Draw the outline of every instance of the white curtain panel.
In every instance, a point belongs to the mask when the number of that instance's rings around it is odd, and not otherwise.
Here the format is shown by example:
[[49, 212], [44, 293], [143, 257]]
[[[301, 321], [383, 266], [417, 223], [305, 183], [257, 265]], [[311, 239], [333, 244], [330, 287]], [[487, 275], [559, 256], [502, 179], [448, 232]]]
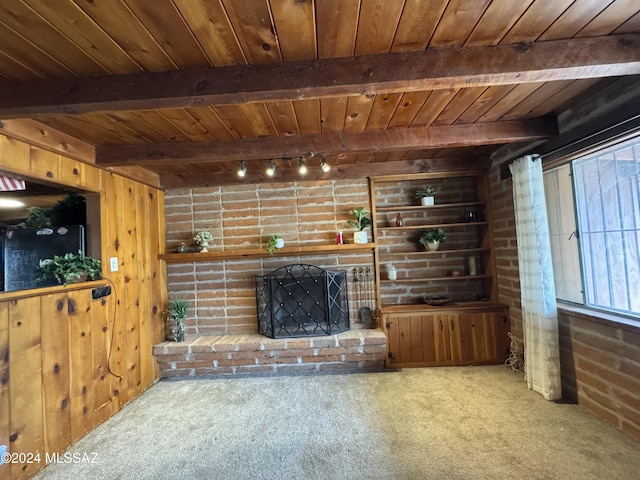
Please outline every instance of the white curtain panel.
[[532, 154], [518, 159], [510, 165], [513, 181], [513, 191], [518, 249], [519, 271], [521, 287], [525, 358], [525, 378], [529, 388], [541, 394], [546, 400], [556, 400], [562, 398], [559, 353], [559, 342], [556, 297], [555, 293], [542, 172], [542, 161]]

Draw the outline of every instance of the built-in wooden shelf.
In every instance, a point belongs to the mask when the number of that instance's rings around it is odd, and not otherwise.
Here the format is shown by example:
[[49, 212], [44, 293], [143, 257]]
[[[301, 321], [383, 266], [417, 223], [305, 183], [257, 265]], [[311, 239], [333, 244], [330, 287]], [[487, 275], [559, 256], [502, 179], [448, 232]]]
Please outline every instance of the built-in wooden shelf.
[[267, 252], [265, 248], [257, 249], [235, 249], [213, 250], [206, 252], [172, 253], [159, 255], [160, 259], [164, 260], [168, 263], [179, 263], [206, 262], [255, 258], [285, 257], [298, 256], [307, 256], [327, 254], [347, 254], [373, 252], [376, 246], [375, 242], [365, 244], [325, 245], [307, 245], [303, 246], [286, 244], [282, 249], [278, 249], [271, 255]]
[[430, 251], [425, 249], [421, 250], [406, 250], [384, 251], [382, 246], [379, 244], [379, 253], [380, 257], [404, 255], [414, 256], [433, 255], [443, 254], [448, 255], [462, 255], [480, 252], [489, 252], [491, 248], [479, 248], [457, 249], [441, 249], [434, 251]]
[[425, 303], [413, 304], [387, 304], [381, 306], [381, 312], [384, 314], [395, 313], [403, 313], [422, 312], [427, 311], [431, 312], [435, 310], [450, 310], [456, 312], [481, 309], [483, 310], [505, 308], [504, 304], [487, 301], [480, 301], [454, 302], [456, 301], [440, 306], [432, 306]]
[[376, 211], [379, 213], [384, 212], [395, 212], [418, 211], [434, 209], [459, 208], [477, 206], [483, 206], [486, 204], [483, 202], [473, 201], [475, 202], [462, 202], [456, 203], [438, 204], [426, 206], [421, 205], [403, 206], [384, 206], [376, 207]]
[[484, 274], [479, 274], [475, 275], [444, 276], [436, 277], [422, 277], [400, 278], [396, 280], [389, 280], [381, 279], [380, 282], [383, 283], [408, 283], [438, 281], [447, 281], [470, 280], [477, 279], [492, 278], [492, 275]]
[[431, 224], [411, 225], [399, 227], [395, 226], [391, 227], [377, 227], [378, 230], [385, 231], [417, 230], [423, 229], [442, 228], [460, 227], [475, 226], [486, 225], [489, 223], [485, 221], [479, 222], [461, 222], [449, 223]]

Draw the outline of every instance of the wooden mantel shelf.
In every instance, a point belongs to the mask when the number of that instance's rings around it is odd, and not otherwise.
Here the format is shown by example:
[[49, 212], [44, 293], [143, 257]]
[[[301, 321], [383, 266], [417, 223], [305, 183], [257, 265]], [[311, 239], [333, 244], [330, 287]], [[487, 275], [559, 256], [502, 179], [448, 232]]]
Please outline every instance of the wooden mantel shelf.
[[327, 245], [312, 245], [308, 246], [288, 245], [281, 249], [277, 249], [271, 256], [265, 248], [257, 249], [235, 249], [211, 250], [207, 252], [185, 253], [172, 253], [159, 255], [160, 259], [164, 260], [168, 263], [182, 263], [233, 260], [251, 258], [287, 257], [294, 256], [306, 256], [324, 254], [348, 254], [355, 253], [372, 252], [376, 246], [375, 242], [365, 244]]

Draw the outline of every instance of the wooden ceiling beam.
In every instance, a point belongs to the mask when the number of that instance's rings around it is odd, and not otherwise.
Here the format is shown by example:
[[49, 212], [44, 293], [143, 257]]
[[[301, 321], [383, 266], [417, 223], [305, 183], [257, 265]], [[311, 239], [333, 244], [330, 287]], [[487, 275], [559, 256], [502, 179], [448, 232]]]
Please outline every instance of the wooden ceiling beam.
[[227, 162], [237, 160], [273, 159], [306, 156], [311, 152], [327, 155], [354, 153], [388, 152], [402, 150], [417, 150], [499, 144], [534, 140], [557, 135], [557, 124], [555, 119], [532, 119], [526, 120], [458, 125], [415, 127], [348, 133], [335, 133], [278, 137], [263, 137], [225, 141], [124, 145], [108, 145], [96, 147], [96, 164], [107, 167], [127, 165], [157, 165], [162, 163], [189, 162]]
[[372, 176], [399, 174], [412, 174], [430, 172], [442, 172], [480, 170], [489, 169], [490, 161], [486, 158], [482, 159], [472, 158], [430, 158], [423, 159], [338, 165], [332, 165], [330, 172], [324, 172], [319, 166], [309, 167], [306, 175], [302, 176], [296, 168], [277, 168], [274, 177], [269, 177], [265, 174], [263, 169], [253, 169], [250, 164], [245, 178], [238, 177], [235, 172], [230, 172], [226, 175], [219, 172], [211, 173], [160, 175], [161, 188], [167, 189], [264, 183], [295, 182], [324, 181], [328, 180], [362, 178]]
[[26, 83], [3, 82], [0, 103], [0, 118], [12, 118], [51, 113], [76, 114], [99, 111], [144, 110], [289, 100], [469, 87], [619, 76], [640, 74], [640, 34], [619, 35], [506, 45], [452, 48], [430, 48], [424, 51], [289, 62], [282, 64], [228, 66], [203, 69], [145, 73], [57, 80], [45, 80]]

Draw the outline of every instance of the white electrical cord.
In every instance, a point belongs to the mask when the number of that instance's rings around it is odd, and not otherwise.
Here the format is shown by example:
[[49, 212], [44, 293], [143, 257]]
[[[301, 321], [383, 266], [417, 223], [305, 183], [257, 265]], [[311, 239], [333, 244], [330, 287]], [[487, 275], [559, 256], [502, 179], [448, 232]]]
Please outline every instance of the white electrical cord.
[[505, 360], [505, 365], [509, 366], [514, 373], [519, 371], [524, 370], [524, 362], [522, 353], [519, 351], [517, 343], [513, 337], [510, 331], [508, 335], [511, 340], [510, 345], [510, 354], [506, 361]]

